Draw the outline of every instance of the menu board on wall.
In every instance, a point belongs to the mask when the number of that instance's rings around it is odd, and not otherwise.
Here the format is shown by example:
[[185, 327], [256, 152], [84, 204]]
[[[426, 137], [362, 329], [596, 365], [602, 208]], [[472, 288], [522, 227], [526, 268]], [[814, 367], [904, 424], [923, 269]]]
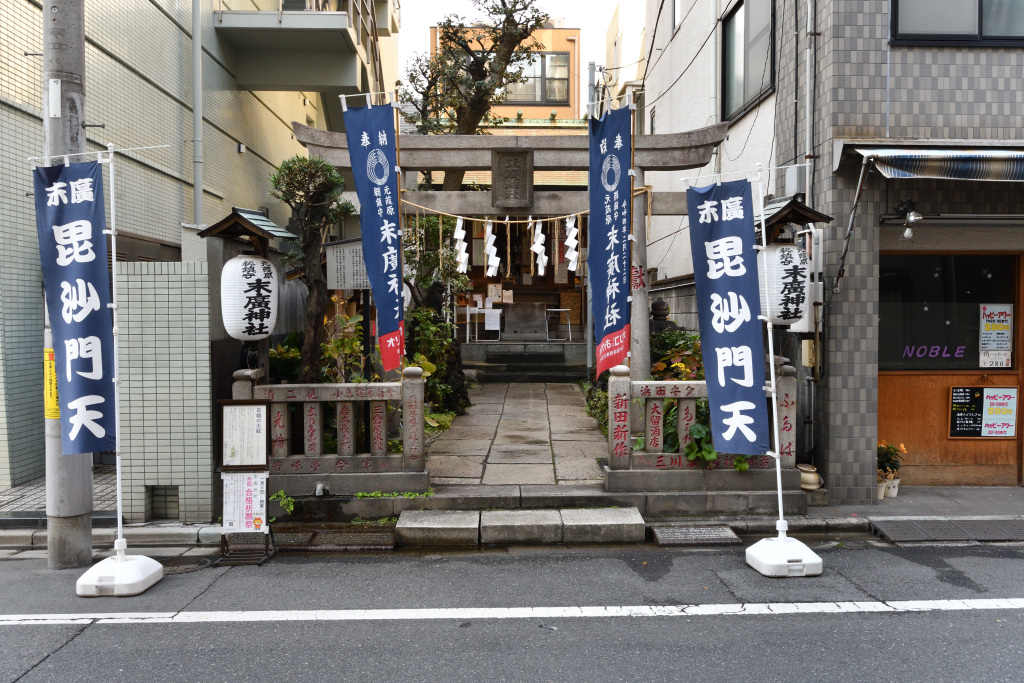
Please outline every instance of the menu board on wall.
[[979, 304], [980, 314], [979, 339], [979, 367], [985, 368], [994, 367], [1009, 368], [1011, 364], [1011, 356], [1013, 345], [1013, 304]]
[[972, 387], [953, 387], [951, 391], [949, 433], [950, 438], [1014, 438], [1017, 414], [1017, 387], [984, 387], [974, 386]]

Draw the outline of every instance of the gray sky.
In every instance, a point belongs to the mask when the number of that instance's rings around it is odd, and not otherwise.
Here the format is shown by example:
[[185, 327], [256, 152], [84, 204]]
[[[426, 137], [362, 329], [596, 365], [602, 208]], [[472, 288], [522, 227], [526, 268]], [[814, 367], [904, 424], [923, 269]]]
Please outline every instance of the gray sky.
[[[603, 66], [605, 50], [605, 33], [617, 0], [539, 0], [538, 6], [553, 18], [564, 18], [566, 28], [581, 28], [581, 56], [580, 93], [586, 93], [587, 67], [589, 60]], [[415, 53], [426, 53], [429, 49], [429, 27], [435, 25], [448, 14], [458, 14], [471, 20], [481, 18], [470, 0], [402, 0], [401, 5], [402, 28], [399, 34], [400, 74], [404, 76], [405, 64]]]

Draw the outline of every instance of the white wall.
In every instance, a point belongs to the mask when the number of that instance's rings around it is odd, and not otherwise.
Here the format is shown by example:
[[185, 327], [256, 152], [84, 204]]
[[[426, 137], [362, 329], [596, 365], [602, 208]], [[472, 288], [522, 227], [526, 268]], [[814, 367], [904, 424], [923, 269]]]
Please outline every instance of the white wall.
[[[656, 134], [688, 131], [717, 123], [720, 119], [720, 98], [717, 72], [721, 67], [719, 32], [715, 27], [720, 10], [729, 8], [720, 0], [697, 0], [684, 23], [673, 29], [672, 2], [666, 0], [655, 29], [660, 0], [648, 0], [646, 9], [645, 50], [652, 54], [645, 85], [645, 130], [650, 130], [653, 109]], [[772, 93], [757, 107], [734, 121], [726, 140], [716, 152], [708, 166], [687, 171], [646, 173], [646, 181], [656, 191], [684, 191], [687, 185], [706, 185], [712, 172], [728, 173], [755, 169], [758, 162], [767, 169], [774, 165], [774, 141], [775, 97]], [[648, 267], [657, 268], [659, 279], [693, 274], [686, 217], [654, 217], [648, 245]], [[725, 181], [741, 179], [745, 175], [725, 175]], [[770, 177], [766, 169], [764, 186], [768, 189]], [[756, 171], [747, 176], [756, 183]]]

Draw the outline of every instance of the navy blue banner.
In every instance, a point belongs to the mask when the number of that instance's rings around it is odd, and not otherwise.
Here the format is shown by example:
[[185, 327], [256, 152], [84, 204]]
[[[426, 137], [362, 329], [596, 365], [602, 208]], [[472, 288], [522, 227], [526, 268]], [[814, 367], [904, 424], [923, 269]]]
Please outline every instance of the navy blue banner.
[[34, 168], [34, 191], [39, 247], [45, 292], [53, 338], [64, 454], [115, 450], [114, 354], [109, 279], [101, 166], [96, 162]]
[[599, 121], [591, 118], [589, 126], [589, 190], [590, 218], [588, 224], [588, 246], [587, 266], [592, 294], [592, 321], [597, 342], [596, 355], [597, 375], [616, 365], [624, 363], [630, 348], [630, 287], [631, 259], [629, 242], [631, 218], [631, 181], [629, 173], [631, 160], [631, 111], [624, 108], [607, 112]]
[[402, 245], [398, 199], [399, 186], [397, 172], [394, 109], [390, 106], [346, 108], [344, 119], [355, 187], [360, 203], [361, 240], [364, 259], [377, 311], [377, 330], [384, 371], [400, 368], [404, 353], [404, 308], [402, 274]]
[[765, 389], [765, 360], [760, 312], [760, 300], [750, 182], [743, 180], [687, 190], [691, 247], [696, 288], [699, 328], [715, 449], [722, 453], [764, 455], [769, 449], [769, 430]]

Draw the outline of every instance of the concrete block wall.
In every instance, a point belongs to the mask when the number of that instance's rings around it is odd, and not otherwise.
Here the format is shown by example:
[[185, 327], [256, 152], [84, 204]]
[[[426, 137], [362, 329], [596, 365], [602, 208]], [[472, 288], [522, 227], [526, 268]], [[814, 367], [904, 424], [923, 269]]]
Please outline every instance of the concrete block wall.
[[[168, 144], [168, 148], [125, 153], [117, 158], [117, 212], [119, 233], [174, 246], [181, 245], [180, 222], [192, 222], [192, 145], [186, 141], [192, 137], [191, 3], [177, 0], [108, 0], [86, 3], [86, 90], [85, 117], [88, 123], [105, 123], [106, 129], [88, 128], [88, 149], [104, 149], [109, 141], [119, 148]], [[43, 322], [41, 285], [30, 167], [26, 158], [41, 153], [42, 143], [40, 58], [22, 54], [42, 51], [41, 6], [35, 0], [0, 0], [0, 238], [6, 251], [0, 281], [0, 489], [44, 475], [41, 354]], [[290, 210], [269, 198], [269, 174], [283, 159], [306, 151], [291, 138], [291, 120], [323, 126], [322, 104], [318, 93], [286, 92], [251, 92], [237, 89], [233, 75], [233, 52], [219, 41], [214, 25], [217, 0], [202, 1], [204, 61], [204, 219], [208, 224], [220, 219], [234, 206], [269, 206], [272, 220], [286, 225]], [[225, 7], [246, 8], [244, 0], [225, 0]], [[245, 143], [247, 152], [239, 155], [236, 144]]]
[[210, 356], [208, 264], [197, 262], [179, 263], [127, 263], [118, 265], [119, 290], [122, 294], [120, 313], [120, 352], [123, 478], [125, 518], [132, 522], [144, 522], [148, 515], [167, 510], [167, 487], [176, 487], [180, 521], [210, 522], [213, 514], [214, 474]]

